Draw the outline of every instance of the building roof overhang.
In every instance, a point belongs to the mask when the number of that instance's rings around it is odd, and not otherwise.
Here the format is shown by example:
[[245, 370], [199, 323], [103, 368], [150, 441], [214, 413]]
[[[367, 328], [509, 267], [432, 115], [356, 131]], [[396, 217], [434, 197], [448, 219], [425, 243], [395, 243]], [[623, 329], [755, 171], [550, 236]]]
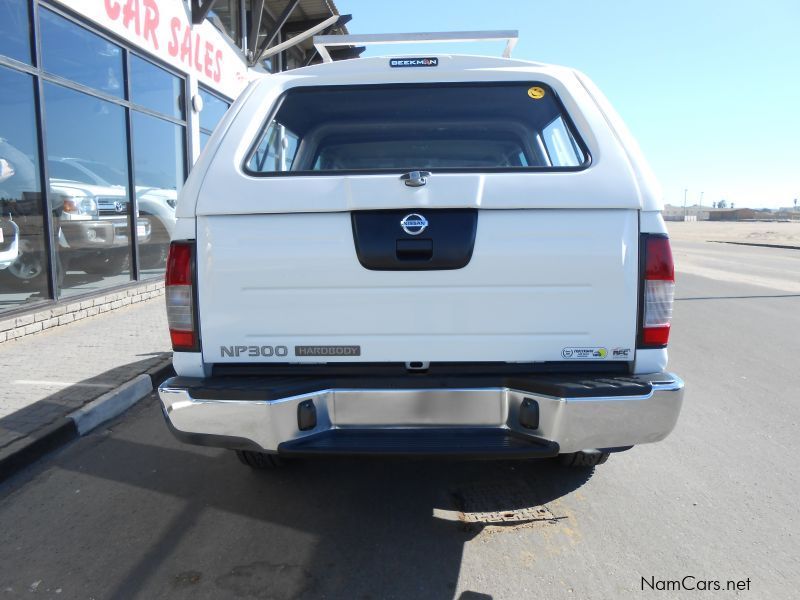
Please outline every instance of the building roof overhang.
[[[341, 15], [333, 0], [251, 0], [251, 15], [247, 30], [243, 32], [246, 44], [245, 53], [250, 66], [254, 66], [274, 55], [289, 51], [297, 63], [304, 66], [320, 62], [322, 60], [312, 42], [313, 35], [348, 35], [347, 24], [351, 19], [351, 15]], [[191, 0], [192, 19], [195, 24], [202, 22], [214, 8], [215, 0]], [[330, 53], [334, 60], [358, 57], [364, 49], [349, 44]]]

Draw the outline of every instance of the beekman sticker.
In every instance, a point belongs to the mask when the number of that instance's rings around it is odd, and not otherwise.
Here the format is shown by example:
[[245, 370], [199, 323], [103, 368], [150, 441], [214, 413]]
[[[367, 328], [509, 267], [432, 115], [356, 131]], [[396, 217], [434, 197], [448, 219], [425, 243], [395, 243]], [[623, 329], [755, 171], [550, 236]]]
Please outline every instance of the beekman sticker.
[[604, 359], [607, 357], [608, 353], [607, 349], [602, 347], [569, 347], [562, 349], [561, 355], [564, 359], [573, 360], [593, 360]]
[[390, 59], [390, 67], [396, 68], [405, 67], [434, 67], [438, 66], [438, 58], [434, 57], [429, 57], [425, 58], [394, 58]]

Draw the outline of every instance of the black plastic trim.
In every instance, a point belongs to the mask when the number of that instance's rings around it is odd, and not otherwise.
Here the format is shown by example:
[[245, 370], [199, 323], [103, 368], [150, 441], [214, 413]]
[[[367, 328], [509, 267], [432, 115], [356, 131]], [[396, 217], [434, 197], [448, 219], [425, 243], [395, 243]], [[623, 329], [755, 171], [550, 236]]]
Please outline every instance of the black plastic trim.
[[618, 453], [627, 451], [633, 448], [633, 444], [628, 446], [622, 446], [605, 448], [601, 448], [597, 449], [601, 452]]
[[509, 430], [490, 428], [418, 428], [414, 429], [335, 429], [281, 443], [278, 447], [279, 454], [289, 456], [323, 455], [328, 456], [378, 455], [383, 456], [488, 459], [523, 458], [549, 458], [559, 455], [559, 445], [554, 442], [534, 438]]
[[535, 430], [539, 428], [540, 422], [540, 414], [539, 405], [536, 400], [525, 397], [521, 403], [519, 409], [519, 422], [524, 428]]
[[[473, 253], [477, 231], [478, 209], [389, 209], [357, 211], [351, 213], [353, 237], [358, 260], [363, 267], [370, 270], [392, 271], [423, 270], [453, 270], [465, 267], [470, 261]], [[405, 216], [418, 213], [423, 215], [429, 224], [418, 236], [404, 232], [401, 223]]]
[[400, 377], [408, 375], [433, 375], [437, 376], [482, 375], [494, 376], [507, 375], [558, 375], [562, 374], [586, 376], [591, 375], [603, 375], [610, 376], [630, 374], [629, 362], [623, 361], [546, 361], [525, 363], [487, 362], [431, 362], [426, 369], [408, 369], [405, 362], [356, 362], [314, 363], [219, 363], [212, 365], [212, 378], [234, 376], [335, 377], [345, 376], [384, 377]]
[[468, 375], [439, 375], [424, 373], [407, 373], [401, 376], [299, 376], [225, 377], [199, 378], [177, 377], [165, 381], [164, 387], [186, 390], [193, 399], [206, 400], [270, 401], [319, 392], [330, 389], [355, 389], [374, 390], [397, 389], [464, 389], [509, 388], [528, 394], [562, 398], [616, 397], [648, 395], [652, 390], [652, 384], [648, 381], [635, 377], [618, 376], [614, 377], [569, 375], [537, 375], [533, 374], [501, 375], [474, 374]]

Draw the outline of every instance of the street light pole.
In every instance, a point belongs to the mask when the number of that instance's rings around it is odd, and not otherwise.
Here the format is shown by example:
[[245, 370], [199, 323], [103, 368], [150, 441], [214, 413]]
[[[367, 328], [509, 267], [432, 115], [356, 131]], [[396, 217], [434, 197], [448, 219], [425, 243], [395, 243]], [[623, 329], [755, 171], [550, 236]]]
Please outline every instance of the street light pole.
[[688, 188], [685, 188], [684, 193], [684, 221], [686, 221], [687, 213], [687, 198]]

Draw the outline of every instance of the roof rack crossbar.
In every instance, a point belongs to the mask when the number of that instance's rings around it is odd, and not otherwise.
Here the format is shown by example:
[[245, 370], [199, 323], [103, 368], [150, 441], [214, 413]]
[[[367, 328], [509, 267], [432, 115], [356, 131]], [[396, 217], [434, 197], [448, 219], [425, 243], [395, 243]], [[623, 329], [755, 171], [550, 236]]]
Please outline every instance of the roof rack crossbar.
[[323, 35], [314, 37], [313, 44], [324, 62], [332, 62], [332, 58], [327, 48], [334, 46], [397, 44], [426, 43], [465, 42], [506, 41], [506, 46], [502, 55], [505, 59], [510, 57], [512, 51], [518, 40], [519, 34], [517, 30], [496, 30], [492, 31], [427, 32], [423, 33], [364, 34], [344, 35]]
[[[320, 22], [310, 29], [292, 37], [281, 43], [263, 50], [253, 62], [255, 64], [280, 52], [298, 44], [306, 39], [327, 28], [334, 25], [342, 19], [342, 16], [336, 14]], [[335, 35], [333, 36], [317, 36], [320, 37], [349, 37]]]

